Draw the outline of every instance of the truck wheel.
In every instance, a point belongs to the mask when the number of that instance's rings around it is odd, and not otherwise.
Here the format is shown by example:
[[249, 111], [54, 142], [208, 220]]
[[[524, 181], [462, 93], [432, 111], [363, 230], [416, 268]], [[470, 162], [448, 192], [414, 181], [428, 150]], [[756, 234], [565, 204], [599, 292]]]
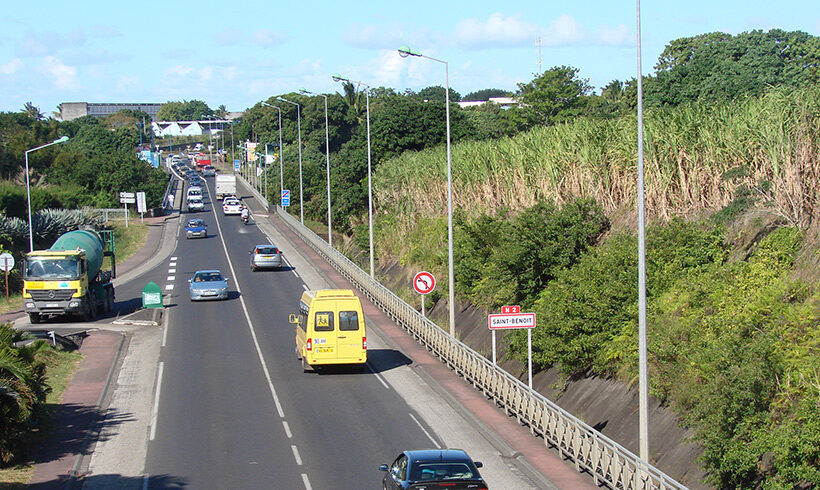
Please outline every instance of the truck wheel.
[[109, 299], [109, 292], [110, 292], [108, 288], [107, 287], [104, 291], [103, 301], [101, 302], [101, 306], [102, 314], [106, 314], [110, 312], [108, 297]]
[[32, 324], [39, 324], [41, 321], [41, 317], [39, 313], [29, 313], [29, 317], [31, 325]]
[[115, 309], [115, 296], [114, 289], [112, 288], [108, 290], [108, 292], [107, 299], [109, 312], [113, 312]]

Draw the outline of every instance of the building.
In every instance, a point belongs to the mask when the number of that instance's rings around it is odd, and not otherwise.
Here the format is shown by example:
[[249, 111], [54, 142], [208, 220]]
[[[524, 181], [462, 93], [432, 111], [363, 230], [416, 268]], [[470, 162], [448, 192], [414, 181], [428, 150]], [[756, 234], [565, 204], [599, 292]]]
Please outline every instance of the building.
[[512, 107], [516, 107], [520, 105], [517, 100], [511, 97], [492, 97], [487, 101], [462, 101], [456, 103], [462, 108], [478, 106], [488, 103], [496, 104], [500, 105], [502, 109], [508, 109]]
[[152, 119], [152, 121], [156, 120], [156, 115], [162, 105], [161, 103], [99, 103], [77, 102], [63, 102], [61, 105], [61, 120], [68, 121], [88, 115], [100, 117], [108, 116], [122, 110], [138, 110], [147, 113]]

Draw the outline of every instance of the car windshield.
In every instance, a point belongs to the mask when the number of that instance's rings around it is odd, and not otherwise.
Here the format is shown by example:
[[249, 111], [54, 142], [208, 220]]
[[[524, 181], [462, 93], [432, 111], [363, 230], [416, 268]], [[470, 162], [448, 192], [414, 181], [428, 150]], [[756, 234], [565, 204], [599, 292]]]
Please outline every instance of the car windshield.
[[187, 226], [192, 227], [200, 227], [204, 226], [204, 224], [203, 220], [190, 220]]
[[414, 465], [411, 472], [410, 479], [414, 481], [461, 479], [473, 479], [477, 477], [466, 463], [444, 463], [436, 462], [434, 463], [419, 463]]
[[200, 273], [195, 275], [193, 282], [211, 282], [222, 281], [223, 279], [219, 272], [208, 272], [204, 273]]
[[256, 248], [256, 253], [259, 254], [274, 254], [278, 253], [278, 249], [274, 246], [261, 246]]
[[26, 259], [25, 266], [25, 278], [28, 279], [38, 278], [43, 279], [58, 279], [69, 280], [79, 277], [80, 273], [79, 261], [71, 258], [60, 258], [34, 257]]

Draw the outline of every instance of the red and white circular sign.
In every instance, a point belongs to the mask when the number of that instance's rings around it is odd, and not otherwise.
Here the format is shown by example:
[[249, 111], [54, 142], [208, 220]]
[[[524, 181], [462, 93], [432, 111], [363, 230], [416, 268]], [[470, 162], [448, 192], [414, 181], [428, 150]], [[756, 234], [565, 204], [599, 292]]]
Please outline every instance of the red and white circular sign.
[[426, 271], [421, 271], [414, 276], [413, 281], [413, 286], [415, 291], [420, 294], [427, 294], [433, 291], [435, 287], [436, 282], [434, 276], [430, 273]]

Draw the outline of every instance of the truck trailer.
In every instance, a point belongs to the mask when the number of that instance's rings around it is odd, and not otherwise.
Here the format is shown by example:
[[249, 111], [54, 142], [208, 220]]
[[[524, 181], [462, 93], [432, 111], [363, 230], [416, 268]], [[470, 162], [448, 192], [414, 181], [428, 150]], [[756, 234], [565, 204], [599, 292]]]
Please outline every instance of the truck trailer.
[[218, 200], [222, 200], [225, 195], [236, 195], [236, 177], [232, 174], [218, 174], [215, 178], [215, 195]]
[[[29, 252], [25, 257], [22, 264], [22, 274], [24, 282], [23, 293], [24, 308], [33, 324], [38, 323], [45, 317], [68, 314], [81, 316], [85, 322], [95, 318], [98, 312], [105, 313], [113, 311], [115, 296], [112, 280], [116, 273], [113, 238], [113, 233], [109, 232], [109, 239], [105, 241], [100, 234], [92, 230], [74, 230], [61, 235], [49, 249]], [[112, 270], [101, 270], [104, 256], [111, 256]]]

